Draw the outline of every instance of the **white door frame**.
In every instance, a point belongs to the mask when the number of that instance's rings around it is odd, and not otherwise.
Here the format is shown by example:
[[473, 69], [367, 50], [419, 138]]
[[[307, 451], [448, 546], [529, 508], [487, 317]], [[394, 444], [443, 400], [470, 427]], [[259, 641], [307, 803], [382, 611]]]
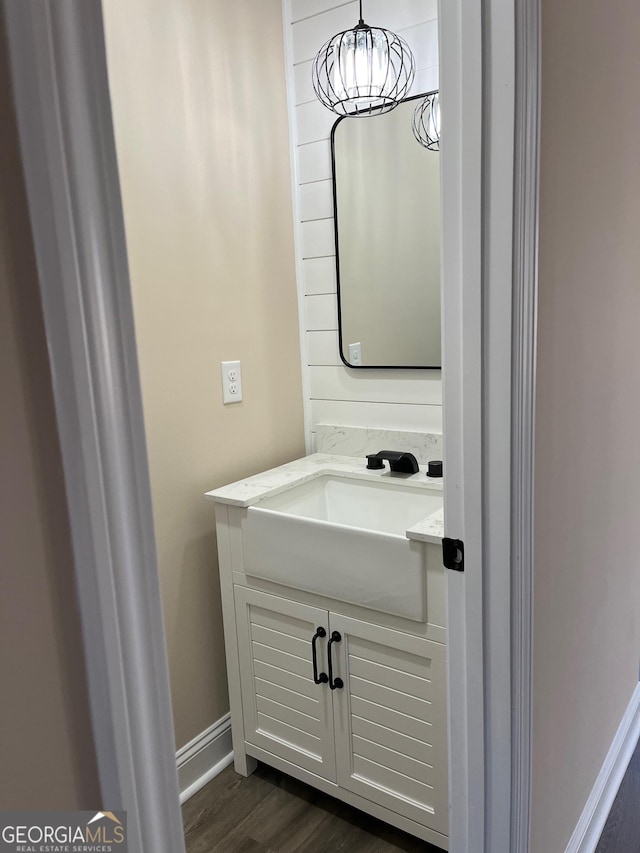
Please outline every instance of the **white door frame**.
[[[443, 149], [445, 240], [442, 249], [447, 296], [444, 301], [447, 535], [465, 540], [465, 574], [449, 572], [449, 631], [457, 637], [450, 650], [452, 851], [527, 851], [529, 834], [533, 444], [537, 222], [539, 0], [442, 0], [440, 12]], [[131, 299], [99, 0], [11, 1], [4, 2], [20, 137], [43, 303], [74, 548], [93, 726], [104, 807], [128, 810], [132, 852], [179, 853], [183, 848], [170, 699]]]
[[463, 640], [449, 643], [449, 697], [456, 707], [450, 711], [451, 801], [453, 805], [450, 850], [527, 853], [530, 815], [533, 531], [533, 425], [535, 394], [535, 329], [537, 294], [538, 139], [539, 93], [539, 0], [440, 0], [440, 49], [443, 132], [441, 156], [444, 184], [443, 275], [445, 466], [445, 535], [465, 542], [465, 574], [449, 573], [448, 633]]
[[94, 740], [103, 809], [126, 810], [129, 848], [133, 853], [182, 853], [184, 848], [167, 665], [130, 287], [108, 84], [101, 6], [98, 0], [11, 0], [4, 4], [19, 133], [43, 308], [70, 519]]
[[441, 150], [443, 224], [442, 228], [443, 398], [445, 535], [464, 541], [464, 573], [447, 572], [447, 633], [450, 815], [449, 832], [451, 851], [482, 851], [484, 847], [485, 819], [485, 716], [483, 638], [482, 465], [482, 255], [482, 142], [483, 72], [482, 4], [455, 0], [441, 0], [439, 8], [440, 58], [440, 88], [443, 111]]
[[537, 331], [541, 80], [541, 0], [515, 0], [514, 141], [512, 206], [513, 214], [513, 273], [511, 331], [511, 457], [510, 461], [511, 545], [510, 643], [511, 651], [511, 758], [510, 762], [511, 812], [509, 850], [527, 852], [530, 846], [533, 675], [534, 500], [535, 450], [536, 353]]

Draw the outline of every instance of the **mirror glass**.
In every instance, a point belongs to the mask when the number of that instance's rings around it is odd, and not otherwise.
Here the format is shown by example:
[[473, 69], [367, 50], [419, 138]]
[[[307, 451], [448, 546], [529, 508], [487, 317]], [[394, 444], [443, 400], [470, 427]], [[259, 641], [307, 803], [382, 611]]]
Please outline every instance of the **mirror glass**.
[[414, 137], [412, 127], [413, 112], [427, 94], [407, 99], [389, 113], [360, 119], [342, 118], [335, 123], [332, 133], [332, 147], [337, 259], [340, 350], [342, 359], [349, 367], [441, 367], [440, 256], [440, 155], [421, 146]]

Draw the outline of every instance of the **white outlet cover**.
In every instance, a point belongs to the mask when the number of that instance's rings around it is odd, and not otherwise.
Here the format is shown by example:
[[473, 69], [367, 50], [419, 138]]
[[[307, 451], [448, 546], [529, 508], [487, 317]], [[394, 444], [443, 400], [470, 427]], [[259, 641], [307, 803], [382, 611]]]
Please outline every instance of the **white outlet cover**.
[[237, 361], [225, 361], [221, 362], [222, 387], [223, 391], [223, 401], [224, 405], [242, 402], [242, 388], [241, 365], [239, 360]]
[[361, 365], [361, 343], [359, 342], [348, 344], [348, 358], [349, 364], [356, 366]]

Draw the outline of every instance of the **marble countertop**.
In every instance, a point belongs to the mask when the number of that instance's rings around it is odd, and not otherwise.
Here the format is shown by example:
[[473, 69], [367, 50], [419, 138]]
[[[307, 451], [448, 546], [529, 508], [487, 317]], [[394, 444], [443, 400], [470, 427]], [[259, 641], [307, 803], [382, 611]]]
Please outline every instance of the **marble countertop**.
[[[320, 453], [316, 453], [206, 493], [205, 499], [233, 506], [248, 507], [256, 504], [265, 498], [284, 492], [290, 488], [324, 475], [340, 476], [373, 481], [401, 480], [404, 487], [442, 491], [442, 480], [433, 480], [426, 477], [426, 466], [420, 466], [420, 472], [413, 475], [393, 474], [386, 468], [382, 470], [367, 470], [365, 459]], [[443, 509], [439, 509], [411, 527], [406, 534], [409, 539], [436, 544], [440, 544], [444, 531]]]

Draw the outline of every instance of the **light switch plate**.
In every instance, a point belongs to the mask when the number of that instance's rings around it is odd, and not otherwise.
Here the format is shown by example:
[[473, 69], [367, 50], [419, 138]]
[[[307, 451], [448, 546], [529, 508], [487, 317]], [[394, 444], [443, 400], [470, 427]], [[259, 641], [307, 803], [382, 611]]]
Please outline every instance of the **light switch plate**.
[[223, 393], [223, 404], [229, 404], [237, 403], [242, 401], [242, 388], [241, 365], [239, 360], [235, 361], [225, 361], [221, 362], [222, 383]]

